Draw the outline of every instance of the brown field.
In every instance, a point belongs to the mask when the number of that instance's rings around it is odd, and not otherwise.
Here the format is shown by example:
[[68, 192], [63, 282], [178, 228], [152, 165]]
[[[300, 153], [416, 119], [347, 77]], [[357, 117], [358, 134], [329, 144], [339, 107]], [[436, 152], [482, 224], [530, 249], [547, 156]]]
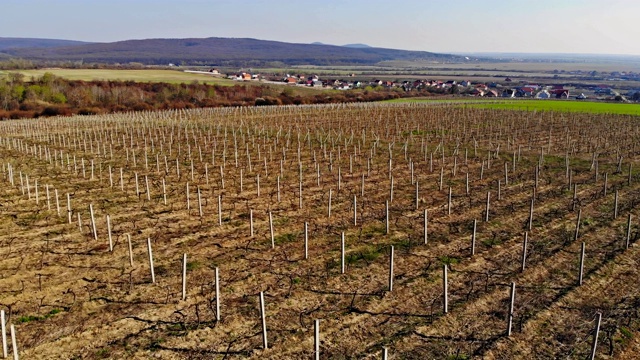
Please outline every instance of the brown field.
[[[640, 118], [626, 115], [508, 111], [433, 104], [362, 104], [347, 105], [208, 109], [0, 122], [0, 271], [0, 307], [15, 326], [20, 356], [25, 359], [302, 359], [314, 355], [314, 319], [320, 319], [321, 359], [379, 359], [385, 347], [391, 359], [506, 359], [587, 358], [591, 351], [596, 313], [602, 313], [596, 358], [630, 359], [639, 356], [638, 227]], [[263, 348], [259, 293], [264, 292], [268, 349]], [[511, 336], [506, 335], [511, 283], [516, 287]], [[448, 313], [443, 313], [443, 266], [448, 266]], [[585, 244], [583, 284], [578, 284], [581, 243]], [[392, 245], [394, 250], [393, 290], [389, 291], [389, 264]], [[521, 270], [524, 232], [528, 232], [526, 267]], [[146, 239], [152, 246], [155, 284], [152, 280]], [[308, 260], [304, 252], [304, 223], [308, 224]], [[186, 267], [186, 299], [182, 299], [182, 267]], [[474, 219], [478, 221], [474, 255], [471, 246]], [[345, 262], [341, 263], [341, 233], [345, 234]], [[428, 238], [425, 245], [424, 210], [428, 211]], [[220, 313], [216, 312], [216, 284], [220, 289]], [[490, 197], [489, 215], [485, 222], [487, 193]], [[388, 232], [384, 202], [389, 201]], [[128, 235], [132, 244], [132, 265], [129, 256]], [[270, 231], [269, 213], [273, 218], [273, 238]]]

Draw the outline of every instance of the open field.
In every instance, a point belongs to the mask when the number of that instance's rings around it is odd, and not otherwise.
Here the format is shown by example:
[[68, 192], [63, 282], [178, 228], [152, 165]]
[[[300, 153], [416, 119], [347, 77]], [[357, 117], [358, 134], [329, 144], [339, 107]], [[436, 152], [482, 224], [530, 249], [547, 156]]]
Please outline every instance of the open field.
[[[596, 314], [603, 315], [595, 354], [598, 359], [637, 358], [640, 327], [638, 275], [640, 176], [640, 117], [614, 114], [503, 111], [451, 104], [423, 103], [363, 103], [346, 105], [205, 109], [0, 122], [0, 304], [16, 331], [20, 356], [25, 359], [300, 359], [314, 356], [314, 320], [319, 320], [319, 357], [330, 359], [379, 359], [386, 347], [390, 359], [486, 359], [587, 358], [592, 350]], [[264, 321], [259, 298], [264, 297]]]
[[[81, 80], [86, 81], [99, 80], [149, 82], [188, 83], [195, 81], [202, 83], [230, 86], [238, 84], [238, 82], [218, 77], [188, 73], [176, 70], [124, 70], [102, 69], [39, 69], [37, 70], [22, 70], [18, 71], [28, 79], [32, 77], [40, 77], [47, 72], [54, 74], [56, 76], [72, 80]], [[0, 76], [2, 75], [2, 71], [0, 71]]]
[[457, 99], [437, 100], [426, 98], [402, 98], [400, 99], [387, 100], [384, 102], [395, 103], [411, 103], [454, 104], [466, 107], [489, 109], [531, 111], [577, 112], [595, 114], [610, 114], [633, 115], [640, 115], [640, 104], [602, 102], [565, 100], [535, 100], [485, 99], [469, 98]]

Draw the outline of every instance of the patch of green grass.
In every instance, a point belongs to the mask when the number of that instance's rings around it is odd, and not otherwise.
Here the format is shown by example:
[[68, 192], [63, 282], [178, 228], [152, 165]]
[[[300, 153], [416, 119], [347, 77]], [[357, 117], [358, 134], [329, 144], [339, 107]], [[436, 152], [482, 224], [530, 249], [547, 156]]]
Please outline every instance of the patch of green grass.
[[459, 261], [459, 259], [455, 257], [443, 256], [442, 256], [437, 259], [442, 263], [442, 264], [447, 265], [457, 264]]
[[286, 234], [282, 234], [275, 236], [274, 237], [274, 241], [276, 245], [281, 244], [287, 243], [295, 241], [298, 235], [299, 234], [291, 233], [284, 233]]
[[505, 110], [543, 111], [566, 112], [570, 112], [610, 114], [640, 115], [640, 104], [614, 103], [582, 101], [552, 100], [514, 100], [501, 102], [464, 104], [464, 106], [475, 108]]
[[490, 247], [496, 246], [502, 244], [502, 243], [499, 239], [495, 238], [490, 238], [492, 239], [486, 239], [481, 241], [482, 244], [486, 246], [492, 248]]
[[373, 238], [378, 235], [384, 235], [386, 231], [386, 228], [384, 224], [372, 224], [374, 225], [367, 226], [362, 228], [362, 235], [365, 239], [369, 239]]
[[52, 309], [50, 312], [42, 316], [34, 315], [29, 315], [23, 316], [18, 319], [18, 323], [25, 323], [35, 321], [40, 321], [45, 320], [63, 311], [64, 310], [58, 309]]
[[364, 262], [368, 264], [376, 260], [381, 254], [380, 249], [374, 246], [370, 246], [356, 252], [352, 252], [351, 254], [346, 255], [345, 260], [346, 263], [352, 265], [357, 264], [361, 262]]
[[196, 270], [197, 269], [201, 267], [201, 263], [197, 261], [187, 261], [186, 267], [188, 271]]
[[96, 357], [100, 359], [104, 359], [109, 358], [111, 350], [107, 347], [103, 347], [105, 348], [102, 348], [96, 352]]

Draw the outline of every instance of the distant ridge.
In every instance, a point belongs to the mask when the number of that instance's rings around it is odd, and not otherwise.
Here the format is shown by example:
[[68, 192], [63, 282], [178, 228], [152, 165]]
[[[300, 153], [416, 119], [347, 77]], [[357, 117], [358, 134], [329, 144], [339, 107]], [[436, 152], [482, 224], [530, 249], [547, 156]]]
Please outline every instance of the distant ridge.
[[353, 44], [348, 44], [342, 45], [343, 47], [354, 48], [372, 48], [371, 46], [364, 44], [359, 43], [355, 43]]
[[109, 43], [94, 43], [79, 45], [55, 47], [12, 48], [0, 50], [0, 52], [13, 56], [32, 60], [53, 61], [78, 61], [102, 63], [119, 63], [138, 62], [146, 64], [163, 64], [237, 66], [273, 64], [300, 65], [368, 65], [391, 60], [415, 60], [445, 62], [454, 62], [464, 60], [462, 56], [421, 51], [413, 51], [368, 47], [356, 43], [359, 47], [311, 44], [300, 44], [244, 38], [210, 38], [160, 39], [128, 40]]
[[20, 38], [0, 37], [0, 51], [7, 49], [34, 48], [47, 48], [67, 46], [73, 46], [90, 44], [89, 42], [85, 42], [70, 40], [53, 39], [31, 38]]

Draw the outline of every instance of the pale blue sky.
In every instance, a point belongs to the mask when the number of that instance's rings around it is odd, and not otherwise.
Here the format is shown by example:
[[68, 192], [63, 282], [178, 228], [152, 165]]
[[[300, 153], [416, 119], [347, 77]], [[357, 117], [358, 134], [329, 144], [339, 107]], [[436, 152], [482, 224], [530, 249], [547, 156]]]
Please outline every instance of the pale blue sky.
[[318, 41], [331, 44], [364, 43], [379, 47], [440, 52], [523, 52], [640, 54], [640, 1], [634, 0], [349, 0], [215, 0], [211, 1], [199, 0], [1, 0], [0, 5], [0, 37], [35, 37], [107, 42], [129, 39], [203, 37], [244, 37], [302, 43]]

